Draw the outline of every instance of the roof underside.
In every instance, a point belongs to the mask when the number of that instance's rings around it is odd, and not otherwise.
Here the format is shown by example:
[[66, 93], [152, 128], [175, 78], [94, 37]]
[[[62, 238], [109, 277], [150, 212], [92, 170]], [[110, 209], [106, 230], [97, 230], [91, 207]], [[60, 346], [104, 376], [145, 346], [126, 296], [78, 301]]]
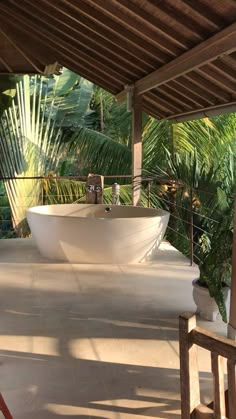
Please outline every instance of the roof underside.
[[0, 0], [0, 73], [44, 73], [45, 66], [57, 62], [114, 94], [123, 93], [119, 96], [124, 98], [124, 87], [133, 84], [138, 93], [143, 95], [143, 110], [158, 118], [166, 118], [174, 120], [186, 120], [236, 110], [236, 0], [51, 0]]

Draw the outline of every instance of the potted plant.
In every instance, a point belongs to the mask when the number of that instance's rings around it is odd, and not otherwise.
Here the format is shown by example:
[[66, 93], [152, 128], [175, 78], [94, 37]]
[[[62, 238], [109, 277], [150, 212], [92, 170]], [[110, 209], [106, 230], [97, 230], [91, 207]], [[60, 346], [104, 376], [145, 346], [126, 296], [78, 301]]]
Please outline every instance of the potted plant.
[[207, 250], [203, 253], [201, 262], [199, 266], [200, 271], [200, 275], [199, 279], [193, 281], [193, 298], [197, 306], [197, 310], [202, 318], [212, 321], [215, 321], [218, 314], [221, 314], [223, 321], [227, 322], [227, 302], [231, 281], [232, 259], [233, 227], [233, 201], [232, 204], [222, 215], [222, 221], [218, 223], [217, 227], [211, 238], [210, 243]]

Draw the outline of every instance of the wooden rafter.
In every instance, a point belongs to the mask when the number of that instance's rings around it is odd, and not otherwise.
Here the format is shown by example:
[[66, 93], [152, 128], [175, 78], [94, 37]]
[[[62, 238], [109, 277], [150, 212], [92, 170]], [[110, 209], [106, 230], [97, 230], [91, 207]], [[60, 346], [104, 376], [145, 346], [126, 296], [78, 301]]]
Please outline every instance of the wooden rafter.
[[162, 2], [154, 0], [64, 0], [42, 0], [38, 1], [26, 0], [5, 0], [0, 3], [0, 43], [1, 50], [0, 74], [17, 73], [45, 73], [45, 68], [57, 71], [57, 67], [51, 64], [57, 62], [112, 93], [124, 100], [125, 86], [135, 85], [136, 93], [143, 96], [143, 110], [158, 118], [189, 118], [202, 112], [225, 109], [235, 102], [236, 80], [235, 72], [236, 66], [236, 1], [228, 0], [221, 6], [219, 0], [200, 0], [196, 3], [192, 0], [166, 0]]
[[221, 114], [225, 113], [236, 112], [236, 101], [234, 101], [229, 104], [221, 105], [211, 107], [207, 107], [196, 109], [190, 112], [185, 112], [177, 114], [171, 115], [173, 116], [168, 117], [168, 119], [176, 122], [180, 122], [189, 120], [205, 118], [206, 117], [210, 117]]
[[[204, 41], [198, 45], [155, 71], [136, 82], [135, 87], [138, 95], [141, 95], [150, 90], [178, 77], [196, 69], [224, 54], [228, 54], [236, 50], [236, 23], [233, 24], [210, 38]], [[125, 89], [119, 96], [119, 98], [125, 95]]]
[[11, 39], [7, 33], [0, 28], [0, 33], [3, 37], [7, 39], [7, 40], [13, 47], [16, 51], [20, 53], [20, 55], [24, 57], [26, 61], [30, 64], [32, 68], [36, 70], [38, 73], [42, 72], [42, 68], [39, 68], [35, 62], [29, 55], [24, 52], [22, 48], [19, 47], [13, 39]]

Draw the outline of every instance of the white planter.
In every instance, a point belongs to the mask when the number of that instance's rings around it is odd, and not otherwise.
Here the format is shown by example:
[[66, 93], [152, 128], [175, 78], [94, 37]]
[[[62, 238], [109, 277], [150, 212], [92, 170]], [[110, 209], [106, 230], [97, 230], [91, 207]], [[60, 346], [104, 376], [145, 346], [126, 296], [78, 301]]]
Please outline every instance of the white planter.
[[[193, 281], [193, 299], [197, 307], [197, 312], [201, 318], [207, 320], [212, 321], [216, 321], [217, 317], [219, 314], [219, 310], [217, 305], [214, 299], [210, 296], [208, 288], [200, 286], [197, 282], [198, 281], [197, 279]], [[229, 301], [229, 293], [230, 289], [226, 286], [223, 291], [225, 298], [226, 304], [226, 308]]]

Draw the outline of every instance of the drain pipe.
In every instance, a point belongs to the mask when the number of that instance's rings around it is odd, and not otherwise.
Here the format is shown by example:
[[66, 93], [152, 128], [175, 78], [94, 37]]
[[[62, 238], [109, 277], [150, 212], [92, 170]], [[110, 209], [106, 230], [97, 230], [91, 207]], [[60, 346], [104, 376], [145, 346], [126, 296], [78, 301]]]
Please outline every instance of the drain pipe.
[[120, 185], [118, 183], [114, 183], [112, 186], [112, 205], [120, 205]]

